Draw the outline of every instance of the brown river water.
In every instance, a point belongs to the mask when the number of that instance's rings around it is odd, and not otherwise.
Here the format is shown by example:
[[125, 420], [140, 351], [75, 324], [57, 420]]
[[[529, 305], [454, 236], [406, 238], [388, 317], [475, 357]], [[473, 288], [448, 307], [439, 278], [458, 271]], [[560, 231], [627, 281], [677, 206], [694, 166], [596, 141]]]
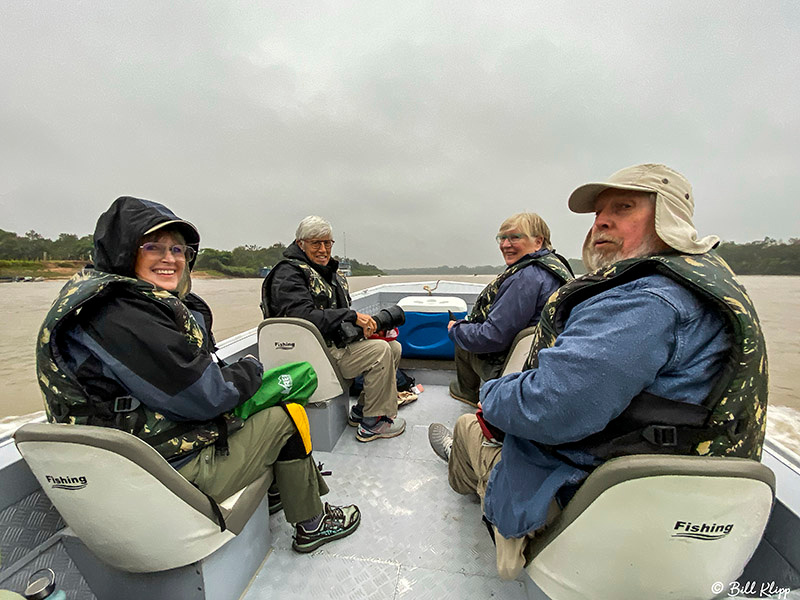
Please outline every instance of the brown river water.
[[[769, 436], [800, 455], [800, 370], [796, 366], [800, 358], [800, 277], [742, 276], [741, 280], [753, 299], [766, 336], [770, 373], [770, 407], [768, 413]], [[64, 281], [0, 283], [0, 436], [42, 409], [42, 402], [35, 376], [34, 340], [42, 320]], [[259, 304], [261, 279], [196, 279], [193, 289], [208, 302], [214, 314], [214, 330], [217, 340], [223, 340], [235, 334], [257, 326], [261, 319]], [[434, 276], [409, 276], [353, 277], [348, 279], [352, 292], [381, 284], [408, 281], [436, 280]], [[441, 279], [487, 283], [493, 276], [460, 276], [446, 275]]]

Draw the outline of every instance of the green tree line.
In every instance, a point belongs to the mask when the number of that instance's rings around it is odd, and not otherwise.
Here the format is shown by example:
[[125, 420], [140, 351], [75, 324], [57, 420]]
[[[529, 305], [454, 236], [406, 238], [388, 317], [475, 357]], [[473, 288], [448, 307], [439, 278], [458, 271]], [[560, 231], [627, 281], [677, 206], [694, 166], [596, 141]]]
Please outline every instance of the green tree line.
[[[283, 258], [282, 253], [287, 247], [281, 243], [276, 243], [268, 248], [263, 248], [256, 245], [248, 245], [236, 247], [231, 251], [208, 248], [200, 251], [195, 268], [207, 271], [215, 271], [232, 277], [255, 277], [260, 275], [264, 267], [270, 268]], [[352, 275], [382, 275], [383, 271], [368, 263], [361, 263], [355, 259], [349, 259]]]
[[[93, 249], [93, 235], [86, 235], [82, 237], [72, 234], [62, 233], [53, 241], [32, 230], [22, 236], [0, 229], [0, 260], [18, 260], [31, 261], [54, 260], [89, 260]], [[254, 245], [239, 246], [230, 251], [207, 248], [201, 249], [195, 265], [195, 270], [213, 271], [230, 277], [258, 277], [264, 267], [273, 267], [281, 258], [286, 246], [281, 243], [276, 243], [267, 248]], [[369, 263], [361, 263], [354, 259], [349, 259], [353, 275], [380, 275], [384, 272]]]
[[24, 236], [20, 236], [15, 233], [0, 229], [0, 259], [11, 260], [88, 260], [93, 248], [93, 240], [91, 235], [79, 237], [73, 234], [61, 233], [56, 240], [49, 240], [33, 230], [27, 232]]
[[256, 245], [249, 245], [239, 246], [230, 251], [210, 248], [201, 249], [195, 265], [195, 270], [214, 271], [231, 277], [257, 277], [263, 267], [270, 267], [280, 260], [285, 246], [279, 242], [268, 248], [263, 248]]
[[735, 272], [740, 275], [800, 275], [800, 238], [791, 238], [786, 242], [766, 237], [762, 240], [739, 244], [732, 242], [722, 242], [717, 249], [718, 253], [724, 258]]

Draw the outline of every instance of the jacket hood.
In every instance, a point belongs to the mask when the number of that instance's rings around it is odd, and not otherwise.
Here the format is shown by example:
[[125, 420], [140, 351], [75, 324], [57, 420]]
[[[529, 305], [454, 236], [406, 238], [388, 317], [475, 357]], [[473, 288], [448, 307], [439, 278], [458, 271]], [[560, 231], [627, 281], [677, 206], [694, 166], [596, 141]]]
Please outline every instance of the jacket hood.
[[331, 256], [327, 265], [323, 266], [317, 264], [310, 260], [302, 249], [298, 247], [296, 240], [283, 251], [283, 257], [290, 259], [294, 259], [303, 261], [322, 274], [326, 274], [337, 271], [340, 263], [332, 256]]
[[124, 196], [115, 200], [107, 211], [100, 215], [94, 233], [94, 251], [93, 260], [95, 268], [102, 271], [135, 278], [134, 267], [141, 238], [155, 228], [168, 225], [182, 233], [188, 245], [195, 249], [195, 255], [187, 267], [192, 270], [199, 248], [199, 234], [196, 228], [190, 223], [177, 217], [173, 212], [161, 204], [148, 200]]

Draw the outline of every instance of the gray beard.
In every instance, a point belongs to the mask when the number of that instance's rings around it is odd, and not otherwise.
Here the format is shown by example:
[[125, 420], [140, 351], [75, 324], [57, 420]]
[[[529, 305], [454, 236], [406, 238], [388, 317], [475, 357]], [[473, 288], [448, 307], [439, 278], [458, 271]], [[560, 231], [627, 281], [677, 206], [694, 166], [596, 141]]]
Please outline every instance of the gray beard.
[[663, 247], [663, 243], [656, 233], [651, 233], [643, 239], [638, 247], [623, 254], [622, 248], [610, 253], [597, 251], [591, 243], [593, 241], [591, 228], [584, 241], [582, 251], [582, 259], [588, 271], [591, 272], [610, 265], [618, 261], [630, 258], [635, 258], [653, 255], [660, 253]]

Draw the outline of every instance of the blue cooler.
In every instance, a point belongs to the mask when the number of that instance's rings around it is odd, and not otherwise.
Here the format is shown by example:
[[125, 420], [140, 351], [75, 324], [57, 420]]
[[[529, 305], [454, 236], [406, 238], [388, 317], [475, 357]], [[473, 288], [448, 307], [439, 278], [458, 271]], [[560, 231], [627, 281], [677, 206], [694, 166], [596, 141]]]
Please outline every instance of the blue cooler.
[[457, 297], [435, 296], [410, 296], [402, 298], [397, 304], [405, 311], [405, 324], [399, 328], [398, 340], [402, 346], [402, 356], [408, 358], [454, 359], [454, 344], [448, 337], [447, 326], [449, 319], [448, 311], [453, 312], [456, 317], [460, 319], [466, 316], [467, 306], [464, 300]]

